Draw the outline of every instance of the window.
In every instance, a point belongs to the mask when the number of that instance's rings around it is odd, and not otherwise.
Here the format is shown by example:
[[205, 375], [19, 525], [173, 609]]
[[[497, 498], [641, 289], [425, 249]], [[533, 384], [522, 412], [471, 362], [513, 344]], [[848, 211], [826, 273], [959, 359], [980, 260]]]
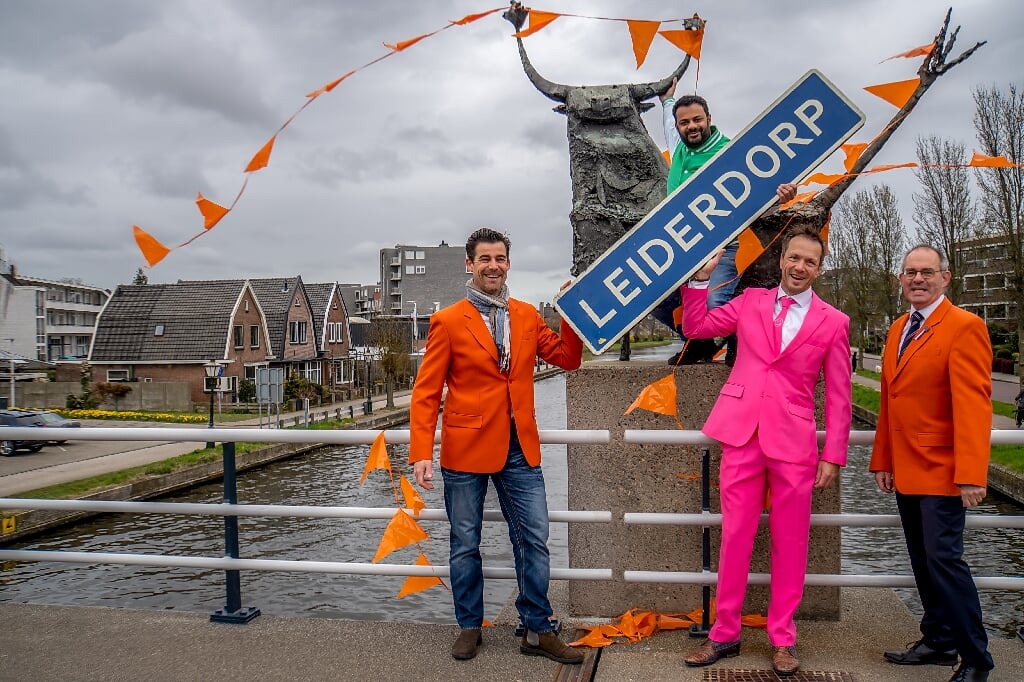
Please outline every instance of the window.
[[415, 257], [415, 252], [413, 251], [404, 251], [404, 256], [406, 260], [413, 260]]
[[410, 275], [415, 273], [416, 267], [412, 265], [407, 265], [405, 268], [405, 274], [409, 274]]
[[250, 334], [250, 338], [249, 342], [250, 348], [259, 348], [260, 344], [260, 329], [258, 325], [253, 325], [249, 327]]
[[89, 350], [90, 336], [76, 336], [75, 353], [77, 356], [85, 358], [88, 354]]
[[415, 266], [415, 274], [425, 274], [425, 266]]
[[423, 251], [417, 251], [415, 256], [417, 260], [421, 260], [425, 259], [425, 252]]
[[244, 347], [243, 342], [244, 338], [243, 325], [235, 325], [233, 328], [233, 333], [234, 349], [240, 349]]
[[164, 336], [165, 326], [161, 324], [160, 325], [156, 325], [154, 329], [154, 336]]
[[307, 327], [307, 321], [293, 321], [289, 323], [289, 343], [306, 343]]
[[336, 327], [336, 323], [327, 322], [328, 341], [332, 343], [336, 342], [336, 336], [337, 332]]
[[129, 381], [129, 370], [125, 369], [119, 369], [115, 370], [107, 370], [107, 382], [125, 382]]

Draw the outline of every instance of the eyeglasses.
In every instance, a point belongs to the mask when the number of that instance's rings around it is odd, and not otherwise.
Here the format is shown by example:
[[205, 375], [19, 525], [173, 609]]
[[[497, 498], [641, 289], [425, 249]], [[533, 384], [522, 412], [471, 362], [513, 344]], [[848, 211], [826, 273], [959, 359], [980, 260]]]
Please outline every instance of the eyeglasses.
[[917, 270], [919, 269], [906, 268], [900, 274], [909, 280], [913, 280], [919, 275], [926, 280], [930, 280], [940, 273], [946, 270], [937, 270], [929, 268]]

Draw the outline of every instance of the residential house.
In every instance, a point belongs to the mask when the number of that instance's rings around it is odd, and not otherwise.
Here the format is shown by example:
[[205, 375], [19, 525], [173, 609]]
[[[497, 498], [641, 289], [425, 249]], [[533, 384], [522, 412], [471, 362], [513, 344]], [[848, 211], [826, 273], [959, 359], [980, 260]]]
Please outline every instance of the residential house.
[[324, 369], [324, 385], [330, 387], [349, 387], [352, 383], [355, 369], [350, 354], [352, 344], [347, 305], [342, 295], [342, 285], [335, 283], [318, 283], [304, 285], [312, 308], [317, 350], [321, 357]]

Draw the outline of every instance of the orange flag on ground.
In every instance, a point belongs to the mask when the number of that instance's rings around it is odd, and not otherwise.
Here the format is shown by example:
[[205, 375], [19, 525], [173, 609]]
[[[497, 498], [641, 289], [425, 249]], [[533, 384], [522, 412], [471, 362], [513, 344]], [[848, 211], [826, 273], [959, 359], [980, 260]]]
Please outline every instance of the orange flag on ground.
[[229, 209], [206, 199], [201, 193], [197, 193], [196, 203], [200, 212], [204, 218], [204, 229], [209, 230], [213, 228], [229, 211]]
[[868, 145], [868, 143], [848, 143], [841, 146], [842, 151], [845, 153], [844, 166], [847, 172], [850, 172], [854, 165]]
[[763, 629], [766, 628], [767, 620], [765, 617], [760, 614], [741, 615], [741, 625], [745, 627], [759, 628]]
[[676, 401], [677, 393], [674, 373], [647, 385], [630, 407], [625, 412], [626, 416], [638, 408], [670, 416], [676, 417], [677, 413]]
[[868, 86], [863, 89], [888, 102], [898, 108], [902, 108], [914, 93], [920, 82], [920, 78], [915, 78], [909, 80]]
[[429, 539], [429, 537], [411, 516], [402, 510], [396, 510], [384, 533], [373, 561], [376, 563], [394, 551], [415, 543]]
[[687, 618], [662, 614], [658, 620], [658, 630], [671, 630], [686, 629], [695, 623]]
[[1006, 167], [1014, 167], [1021, 164], [1015, 164], [1009, 160], [1004, 156], [988, 156], [975, 151], [968, 165], [978, 167], [991, 167], [995, 168]]
[[750, 264], [751, 264], [764, 252], [764, 248], [757, 236], [751, 229], [745, 229], [739, 236], [739, 244], [735, 260], [737, 270], [738, 274], [742, 274]]
[[691, 30], [681, 29], [661, 31], [658, 33], [678, 48], [698, 61], [700, 57], [704, 28], [696, 30]]
[[272, 149], [276, 138], [276, 133], [268, 141], [254, 156], [246, 167], [244, 172], [252, 172], [260, 170], [268, 165]]
[[908, 51], [891, 56], [883, 60], [880, 63], [894, 59], [901, 58], [910, 58], [918, 56], [926, 56], [931, 54], [935, 46], [933, 42], [932, 44], [925, 45], [910, 49]]
[[381, 431], [375, 439], [371, 447], [362, 476], [360, 480], [360, 486], [364, 483], [370, 471], [377, 469], [386, 469], [391, 476], [391, 467], [386, 447], [384, 433]]
[[[444, 585], [441, 579], [435, 576], [409, 576], [403, 584], [397, 596], [400, 599], [408, 595], [417, 593], [438, 585]], [[430, 562], [422, 552], [420, 552], [415, 563], [420, 566], [432, 566]]]
[[529, 9], [529, 21], [528, 28], [520, 31], [513, 36], [520, 38], [526, 37], [540, 31], [562, 15], [555, 13]]
[[411, 509], [414, 516], [418, 517], [420, 511], [426, 507], [425, 503], [422, 498], [410, 482], [404, 475], [400, 475], [400, 485], [404, 500], [404, 505], [406, 509]]
[[637, 67], [639, 69], [645, 61], [652, 43], [657, 34], [660, 23], [659, 21], [639, 20], [626, 20], [631, 39]]
[[134, 238], [139, 248], [150, 267], [154, 266], [158, 263], [168, 254], [170, 250], [149, 234], [136, 225], [133, 225]]
[[324, 93], [332, 91], [335, 88], [343, 81], [354, 74], [356, 70], [351, 70], [340, 77], [316, 90], [306, 95], [307, 98], [313, 99]]

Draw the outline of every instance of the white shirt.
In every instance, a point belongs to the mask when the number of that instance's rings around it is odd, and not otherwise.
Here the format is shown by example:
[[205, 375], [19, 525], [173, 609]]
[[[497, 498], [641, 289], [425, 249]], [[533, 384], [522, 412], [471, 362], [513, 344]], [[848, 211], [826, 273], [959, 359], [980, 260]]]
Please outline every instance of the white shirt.
[[[916, 335], [921, 336], [927, 329], [925, 323], [929, 317], [941, 303], [945, 299], [944, 295], [940, 295], [936, 300], [926, 307], [921, 309], [917, 309], [912, 306], [910, 311], [911, 315], [915, 310], [921, 313], [922, 317], [922, 324]], [[909, 315], [901, 333], [900, 342], [898, 348], [902, 348], [910, 322]]]
[[773, 320], [780, 312], [782, 308], [780, 299], [785, 296], [793, 299], [794, 303], [790, 305], [782, 329], [780, 352], [785, 349], [798, 333], [807, 315], [812, 298], [812, 292], [809, 288], [801, 293], [791, 296], [785, 293], [780, 286], [777, 291], [773, 311]]

